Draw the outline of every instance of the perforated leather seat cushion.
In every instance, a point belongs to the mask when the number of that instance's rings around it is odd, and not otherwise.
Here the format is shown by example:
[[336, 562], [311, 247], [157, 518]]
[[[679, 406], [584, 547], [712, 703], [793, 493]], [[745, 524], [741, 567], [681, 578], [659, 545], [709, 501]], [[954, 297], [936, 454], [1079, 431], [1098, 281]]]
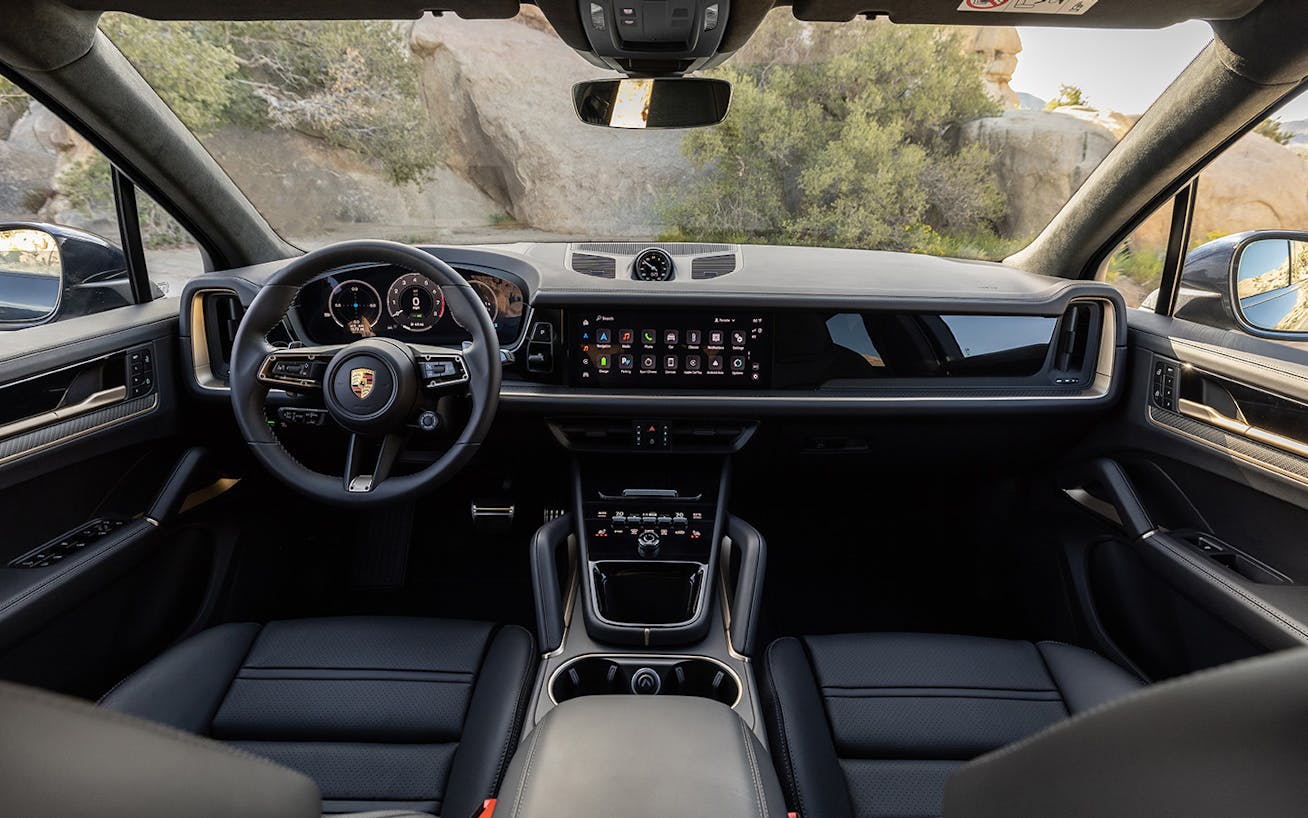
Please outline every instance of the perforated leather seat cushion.
[[469, 816], [484, 798], [492, 796], [514, 747], [535, 666], [533, 639], [521, 628], [451, 620], [362, 617], [222, 625], [182, 642], [118, 686], [102, 702], [105, 706], [219, 739], [307, 774], [318, 783], [327, 812], [388, 808]]
[[772, 746], [791, 806], [804, 818], [924, 818], [939, 814], [945, 781], [963, 762], [1034, 733], [1069, 716], [1138, 689], [1140, 681], [1095, 653], [1067, 645], [932, 634], [858, 634], [781, 639], [769, 646], [764, 658], [763, 694]]

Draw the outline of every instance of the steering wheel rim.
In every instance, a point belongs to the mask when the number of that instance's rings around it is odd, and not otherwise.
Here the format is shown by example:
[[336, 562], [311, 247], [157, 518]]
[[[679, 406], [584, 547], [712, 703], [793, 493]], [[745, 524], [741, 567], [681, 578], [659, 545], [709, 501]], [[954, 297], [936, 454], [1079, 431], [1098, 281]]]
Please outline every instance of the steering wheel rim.
[[[235, 334], [229, 376], [233, 409], [241, 434], [255, 456], [275, 476], [303, 494], [327, 502], [355, 506], [376, 505], [405, 499], [431, 490], [450, 478], [473, 457], [491, 426], [498, 403], [501, 376], [500, 353], [496, 330], [478, 294], [467, 281], [443, 261], [424, 251], [398, 243], [376, 240], [355, 240], [330, 245], [301, 256], [273, 274], [250, 305]], [[279, 381], [268, 377], [268, 365], [279, 356], [311, 358], [316, 354], [330, 357], [329, 372], [338, 373], [344, 368], [335, 362], [340, 355], [369, 356], [368, 363], [382, 358], [383, 370], [400, 381], [407, 377], [402, 371], [404, 352], [397, 348], [407, 349], [413, 356], [428, 355], [462, 365], [472, 406], [467, 422], [451, 447], [434, 463], [411, 475], [389, 476], [389, 468], [402, 446], [394, 432], [379, 428], [372, 434], [342, 424], [352, 435], [344, 476], [336, 477], [312, 470], [300, 463], [283, 446], [266, 419], [267, 394]], [[444, 291], [447, 307], [473, 338], [460, 351], [412, 345], [390, 339], [368, 339], [343, 346], [303, 352], [276, 350], [265, 337], [284, 317], [302, 287], [330, 270], [358, 263], [386, 264], [429, 277]], [[362, 450], [362, 441], [377, 438], [381, 448], [366, 486], [350, 474]], [[340, 422], [337, 413], [347, 412], [332, 396], [333, 381], [324, 374], [322, 386], [330, 414]]]

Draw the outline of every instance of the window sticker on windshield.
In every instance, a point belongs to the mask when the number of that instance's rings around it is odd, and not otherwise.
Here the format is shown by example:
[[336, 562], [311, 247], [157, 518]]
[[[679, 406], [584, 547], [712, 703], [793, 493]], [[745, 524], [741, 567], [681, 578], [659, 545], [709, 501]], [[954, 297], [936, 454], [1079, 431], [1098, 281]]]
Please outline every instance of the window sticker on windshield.
[[963, 0], [957, 11], [990, 12], [1000, 12], [1061, 15], [1081, 15], [1096, 4], [1097, 0]]

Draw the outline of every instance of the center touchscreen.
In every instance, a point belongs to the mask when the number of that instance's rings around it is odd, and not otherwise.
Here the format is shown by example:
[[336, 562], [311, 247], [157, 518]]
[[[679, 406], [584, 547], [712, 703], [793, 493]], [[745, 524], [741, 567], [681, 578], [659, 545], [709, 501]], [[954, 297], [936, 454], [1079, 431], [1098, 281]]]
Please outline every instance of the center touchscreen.
[[684, 388], [721, 388], [764, 389], [770, 386], [771, 322], [763, 315], [742, 313], [633, 311], [574, 312], [571, 324], [571, 383], [580, 386]]

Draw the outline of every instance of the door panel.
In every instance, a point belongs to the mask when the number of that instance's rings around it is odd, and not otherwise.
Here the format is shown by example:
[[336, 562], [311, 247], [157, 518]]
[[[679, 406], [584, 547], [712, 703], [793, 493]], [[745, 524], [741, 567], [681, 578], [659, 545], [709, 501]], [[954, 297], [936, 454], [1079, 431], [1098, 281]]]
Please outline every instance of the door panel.
[[179, 616], [177, 589], [191, 587], [198, 563], [175, 553], [168, 523], [189, 483], [205, 478], [201, 457], [186, 450], [178, 433], [179, 395], [177, 377], [178, 321], [176, 300], [164, 300], [0, 335], [0, 513], [7, 524], [0, 541], [0, 677], [38, 682], [54, 689], [90, 694], [146, 651], [160, 648], [172, 634]]
[[1272, 650], [1308, 644], [1308, 507], [1308, 354], [1300, 349], [1140, 311], [1130, 311], [1130, 384], [1117, 414], [1076, 453], [1062, 480], [1067, 496], [1104, 524], [1101, 533], [1069, 568], [1092, 590], [1082, 612], [1109, 649], [1122, 652], [1153, 677], [1170, 676]]

